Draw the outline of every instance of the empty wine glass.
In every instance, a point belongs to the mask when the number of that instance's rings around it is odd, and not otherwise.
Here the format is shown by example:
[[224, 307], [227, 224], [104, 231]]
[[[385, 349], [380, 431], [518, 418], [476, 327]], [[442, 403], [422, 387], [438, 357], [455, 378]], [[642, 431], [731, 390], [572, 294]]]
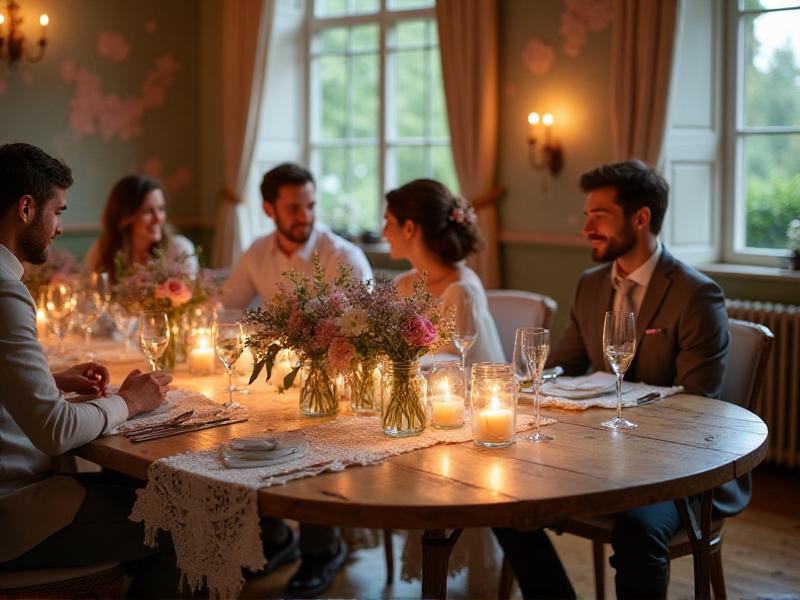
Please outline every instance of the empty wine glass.
[[236, 405], [232, 399], [232, 394], [234, 389], [232, 383], [232, 374], [234, 365], [241, 355], [244, 348], [244, 334], [241, 325], [238, 321], [223, 321], [218, 318], [213, 327], [213, 333], [215, 348], [218, 357], [223, 364], [226, 370], [228, 378], [228, 402], [224, 405], [227, 409]]
[[131, 335], [137, 320], [124, 306], [118, 303], [111, 303], [108, 309], [108, 313], [118, 331], [124, 335], [125, 349], [126, 353], [131, 351]]
[[90, 349], [94, 325], [98, 321], [104, 310], [101, 296], [92, 290], [91, 286], [82, 286], [75, 292], [75, 303], [76, 307], [77, 323], [84, 332], [84, 343], [86, 347], [86, 355], [89, 360], [93, 360], [94, 356]]
[[518, 385], [520, 391], [532, 385], [531, 377], [526, 356], [523, 350], [522, 341], [524, 328], [517, 328], [515, 334], [515, 339], [512, 360], [513, 369]]
[[617, 377], [616, 387], [617, 397], [617, 412], [615, 417], [602, 422], [602, 426], [613, 430], [630, 429], [637, 428], [637, 424], [621, 417], [622, 404], [622, 384], [624, 376], [633, 359], [636, 349], [636, 321], [634, 313], [609, 311], [605, 316], [603, 334], [603, 348], [605, 356], [611, 368]]
[[109, 276], [108, 272], [94, 272], [89, 274], [88, 281], [88, 288], [96, 297], [96, 303], [100, 310], [100, 313], [103, 314], [107, 312], [111, 299], [111, 288]]
[[466, 289], [459, 295], [454, 303], [455, 315], [453, 338], [454, 347], [459, 351], [461, 358], [461, 366], [464, 373], [464, 389], [467, 389], [467, 380], [466, 357], [469, 350], [474, 344], [477, 338], [478, 313], [474, 296]]
[[168, 346], [171, 334], [167, 315], [163, 312], [154, 311], [152, 312], [146, 312], [141, 315], [139, 321], [139, 338], [142, 350], [149, 361], [153, 372], [157, 370], [157, 366], [156, 361], [161, 357]]
[[65, 352], [64, 345], [64, 339], [67, 325], [66, 320], [72, 313], [75, 306], [74, 293], [71, 285], [65, 282], [48, 284], [46, 298], [46, 305], [48, 316], [52, 318], [55, 331], [59, 341], [58, 346], [58, 351], [62, 356]]
[[534, 390], [535, 433], [524, 437], [526, 439], [537, 442], [554, 440], [541, 432], [540, 415], [540, 391], [542, 383], [542, 374], [550, 349], [550, 333], [548, 329], [540, 328], [524, 328], [517, 331], [521, 333], [521, 348], [526, 359]]

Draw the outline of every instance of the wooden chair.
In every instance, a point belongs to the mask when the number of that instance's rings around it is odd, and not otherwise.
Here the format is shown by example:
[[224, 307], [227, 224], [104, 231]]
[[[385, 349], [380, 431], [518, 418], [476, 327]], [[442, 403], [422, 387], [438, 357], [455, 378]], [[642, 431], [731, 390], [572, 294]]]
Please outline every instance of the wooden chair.
[[[729, 319], [730, 350], [723, 380], [722, 397], [727, 401], [752, 410], [760, 393], [774, 339], [772, 332], [762, 325], [749, 322]], [[605, 557], [604, 544], [610, 544], [614, 518], [608, 514], [565, 522], [554, 528], [559, 532], [569, 533], [592, 540], [596, 596], [598, 600], [605, 599]], [[695, 596], [699, 598], [698, 562], [699, 558], [695, 550], [700, 541], [692, 512], [687, 499], [675, 500], [685, 529], [676, 533], [669, 545], [670, 559], [693, 555], [695, 562]], [[725, 519], [712, 519], [709, 537], [710, 559], [710, 578], [715, 598], [723, 600], [726, 596], [721, 553]], [[504, 560], [500, 581], [498, 597], [502, 599], [509, 599], [513, 580], [513, 574], [509, 562]]]
[[83, 568], [47, 569], [24, 571], [0, 572], [0, 600], [23, 598], [52, 599], [95, 598], [99, 600], [110, 600], [122, 597], [123, 568], [119, 563], [106, 564]]
[[550, 327], [557, 309], [557, 302], [549, 296], [526, 291], [503, 289], [487, 290], [488, 305], [498, 331], [505, 354], [508, 361], [512, 360], [516, 329], [522, 327]]

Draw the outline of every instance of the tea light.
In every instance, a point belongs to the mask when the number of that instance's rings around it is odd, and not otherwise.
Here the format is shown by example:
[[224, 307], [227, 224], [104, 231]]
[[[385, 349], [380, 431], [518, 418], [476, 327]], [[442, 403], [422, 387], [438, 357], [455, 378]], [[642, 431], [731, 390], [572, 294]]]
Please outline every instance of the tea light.
[[288, 359], [276, 359], [272, 369], [270, 381], [274, 385], [278, 387], [282, 387], [284, 378], [293, 370], [293, 364]]
[[37, 333], [40, 338], [45, 336], [47, 332], [48, 321], [46, 311], [43, 307], [38, 307], [36, 311], [36, 319]]
[[464, 422], [464, 401], [463, 397], [450, 394], [449, 381], [445, 378], [441, 384], [442, 394], [433, 396], [431, 400], [431, 423], [434, 427], [443, 428], [457, 428], [462, 426]]
[[471, 394], [473, 437], [476, 445], [490, 447], [503, 447], [514, 443], [516, 420], [516, 391], [517, 385], [511, 365], [500, 363], [476, 363], [472, 368], [472, 385]]
[[199, 335], [195, 340], [195, 347], [189, 351], [188, 360], [188, 365], [189, 369], [192, 374], [207, 374], [213, 371], [216, 357], [214, 349], [211, 344], [209, 338], [205, 335]]
[[484, 409], [479, 412], [476, 424], [476, 441], [492, 444], [506, 444], [513, 439], [515, 431], [514, 424], [514, 416], [513, 411], [509, 408], [502, 408], [497, 398], [493, 397], [489, 407]]

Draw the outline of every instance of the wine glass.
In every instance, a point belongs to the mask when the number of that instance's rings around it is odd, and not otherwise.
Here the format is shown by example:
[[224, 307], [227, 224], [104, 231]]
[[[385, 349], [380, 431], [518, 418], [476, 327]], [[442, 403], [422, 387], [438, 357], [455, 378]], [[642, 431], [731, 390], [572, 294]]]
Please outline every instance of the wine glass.
[[517, 333], [521, 333], [521, 350], [525, 357], [534, 390], [535, 433], [523, 438], [537, 442], [554, 440], [541, 432], [540, 417], [540, 391], [542, 383], [542, 374], [550, 349], [550, 330], [542, 328], [531, 327], [519, 329]]
[[88, 287], [96, 298], [96, 303], [102, 314], [107, 312], [111, 299], [111, 288], [109, 276], [108, 272], [94, 272], [89, 274], [88, 281]]
[[228, 402], [224, 405], [227, 409], [236, 405], [232, 400], [232, 394], [234, 390], [232, 383], [232, 374], [234, 365], [242, 353], [244, 348], [244, 334], [241, 325], [238, 321], [223, 321], [218, 318], [213, 327], [213, 334], [216, 353], [226, 370], [228, 378]]
[[606, 359], [617, 377], [616, 387], [617, 397], [617, 413], [615, 417], [602, 422], [602, 426], [613, 430], [632, 429], [638, 427], [637, 424], [621, 417], [622, 404], [622, 384], [624, 375], [632, 361], [636, 350], [636, 325], [635, 314], [631, 312], [620, 312], [608, 311], [605, 316], [603, 335], [603, 348]]
[[513, 370], [518, 383], [519, 391], [524, 391], [522, 390], [531, 384], [531, 377], [526, 356], [523, 349], [522, 341], [524, 328], [517, 328], [515, 334], [515, 339], [512, 360]]
[[54, 328], [59, 341], [58, 346], [58, 351], [62, 356], [65, 352], [64, 343], [64, 337], [67, 323], [66, 320], [72, 313], [75, 306], [73, 290], [71, 285], [64, 282], [47, 285], [46, 304], [48, 316], [52, 317], [54, 321]]
[[123, 334], [125, 343], [125, 349], [126, 353], [131, 352], [131, 340], [132, 330], [136, 324], [137, 318], [131, 315], [127, 309], [122, 305], [118, 303], [111, 303], [108, 309], [108, 313], [118, 331]]
[[162, 356], [168, 345], [171, 334], [167, 315], [163, 312], [155, 311], [143, 313], [140, 317], [139, 322], [139, 338], [142, 349], [150, 364], [153, 371], [157, 371], [157, 366], [156, 361]]
[[84, 342], [87, 349], [87, 357], [90, 361], [95, 357], [90, 350], [93, 327], [103, 313], [102, 298], [89, 285], [80, 287], [75, 294], [75, 299], [77, 319], [77, 323], [84, 332]]
[[464, 293], [460, 294], [454, 304], [455, 310], [455, 316], [453, 336], [452, 337], [454, 345], [460, 354], [461, 358], [461, 367], [464, 374], [464, 389], [467, 389], [466, 355], [477, 339], [477, 334], [478, 312], [474, 297], [465, 290]]

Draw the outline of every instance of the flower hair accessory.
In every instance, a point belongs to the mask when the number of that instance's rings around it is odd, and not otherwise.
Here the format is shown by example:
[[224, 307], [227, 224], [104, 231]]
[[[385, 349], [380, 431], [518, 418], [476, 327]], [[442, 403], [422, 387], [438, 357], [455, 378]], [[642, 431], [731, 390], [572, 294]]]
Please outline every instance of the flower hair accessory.
[[462, 197], [456, 196], [452, 204], [449, 216], [449, 220], [460, 224], [474, 224], [477, 219], [475, 210], [467, 200]]

